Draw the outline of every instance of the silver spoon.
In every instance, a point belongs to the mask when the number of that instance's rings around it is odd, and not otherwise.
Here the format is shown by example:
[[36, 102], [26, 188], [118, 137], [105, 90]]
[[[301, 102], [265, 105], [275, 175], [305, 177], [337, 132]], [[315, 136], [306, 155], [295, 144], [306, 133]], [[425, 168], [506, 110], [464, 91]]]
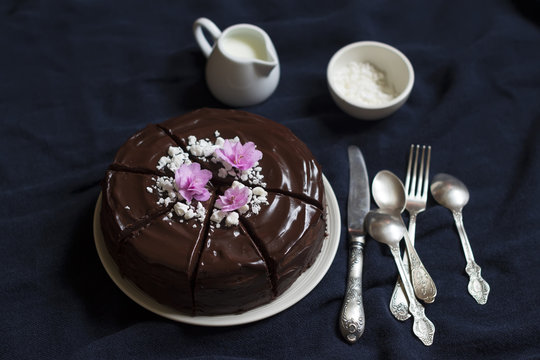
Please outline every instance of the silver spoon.
[[[382, 170], [375, 175], [372, 186], [373, 197], [375, 201], [380, 208], [390, 211], [400, 219], [403, 226], [405, 226], [400, 215], [406, 204], [406, 197], [403, 184], [396, 175], [387, 170]], [[427, 303], [432, 303], [436, 297], [437, 291], [435, 284], [419, 257], [410, 239], [407, 230], [404, 235], [410, 266], [410, 277], [416, 296], [420, 299]]]
[[371, 211], [366, 215], [365, 222], [366, 228], [371, 237], [377, 241], [388, 245], [394, 258], [395, 262], [404, 285], [405, 291], [409, 299], [409, 311], [413, 316], [414, 320], [413, 325], [413, 333], [426, 345], [432, 345], [435, 329], [433, 323], [426, 317], [424, 308], [415, 297], [413, 288], [408, 277], [400, 255], [399, 243], [406, 232], [405, 227], [400, 217], [384, 209], [380, 209], [375, 211]]
[[465, 270], [469, 276], [468, 291], [479, 304], [486, 304], [490, 289], [490, 285], [481, 277], [481, 268], [476, 264], [470, 244], [463, 225], [462, 210], [469, 200], [469, 193], [467, 188], [464, 183], [452, 176], [447, 174], [442, 173], [436, 175], [433, 179], [430, 189], [433, 197], [438, 203], [452, 211], [453, 216], [456, 224], [467, 263]]
[[[379, 208], [392, 210], [396, 213], [401, 213], [404, 211], [406, 203], [406, 197], [405, 192], [400, 190], [398, 186], [392, 186], [392, 183], [383, 180], [390, 175], [384, 170], [377, 174], [373, 181], [372, 188], [374, 199]], [[389, 304], [390, 311], [395, 318], [400, 321], [404, 321], [410, 318], [409, 307], [409, 302], [403, 290], [403, 283], [400, 277], [397, 282], [397, 286], [395, 286]], [[410, 269], [407, 253], [403, 257], [403, 263], [406, 271], [405, 272], [410, 280]], [[396, 289], [400, 287], [399, 291]]]

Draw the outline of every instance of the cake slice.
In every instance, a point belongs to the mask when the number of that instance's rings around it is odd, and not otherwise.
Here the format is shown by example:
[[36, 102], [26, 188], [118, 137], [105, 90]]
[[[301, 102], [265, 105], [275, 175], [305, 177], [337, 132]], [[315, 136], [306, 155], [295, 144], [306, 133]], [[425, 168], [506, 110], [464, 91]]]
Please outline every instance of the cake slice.
[[[122, 242], [119, 259], [119, 267], [122, 271], [122, 275], [134, 282], [137, 286], [161, 303], [175, 308], [186, 313], [191, 313], [193, 308], [193, 299], [192, 288], [194, 273], [207, 229], [207, 215], [202, 218], [192, 218], [187, 220], [176, 213], [173, 208], [171, 212], [155, 218], [141, 228], [135, 231]], [[213, 199], [201, 203], [207, 214]]]
[[267, 266], [260, 252], [241, 224], [232, 228], [210, 226], [207, 238], [201, 254], [194, 286], [195, 311], [197, 315], [215, 315], [237, 313], [247, 310], [268, 302], [273, 298], [271, 282]]
[[119, 248], [120, 241], [134, 230], [147, 222], [152, 217], [166, 212], [169, 208], [163, 203], [159, 203], [159, 194], [154, 189], [156, 182], [156, 176], [154, 175], [109, 170], [106, 174], [102, 187], [102, 200], [101, 221], [103, 234], [105, 238], [110, 240], [106, 242], [112, 257], [116, 259]]
[[118, 151], [110, 168], [120, 170], [128, 170], [143, 173], [149, 173], [163, 175], [167, 172], [165, 166], [160, 169], [157, 168], [161, 157], [166, 156], [170, 147], [178, 147], [178, 144], [159, 127], [154, 124], [150, 124], [140, 131], [130, 137]]
[[269, 206], [257, 214], [249, 213], [240, 216], [240, 219], [263, 253], [270, 269], [277, 297], [281, 294], [308, 268], [313, 264], [321, 249], [322, 243], [319, 239], [324, 238], [326, 229], [322, 211], [314, 205], [304, 202], [296, 198], [270, 192], [266, 195]]

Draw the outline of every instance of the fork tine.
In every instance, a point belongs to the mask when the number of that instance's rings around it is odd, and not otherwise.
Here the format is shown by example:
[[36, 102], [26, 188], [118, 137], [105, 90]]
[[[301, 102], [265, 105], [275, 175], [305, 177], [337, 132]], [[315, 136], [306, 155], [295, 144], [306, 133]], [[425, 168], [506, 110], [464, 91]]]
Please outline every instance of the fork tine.
[[417, 173], [418, 159], [419, 149], [420, 145], [416, 145], [415, 157], [414, 162], [412, 177], [411, 182], [410, 191], [408, 192], [408, 196], [414, 196], [416, 191]]
[[[424, 176], [424, 164], [425, 152], [426, 146], [424, 145], [423, 144], [422, 149], [420, 164], [420, 168], [418, 172], [418, 180], [416, 192], [414, 195], [421, 198], [423, 189], [422, 184]], [[418, 153], [419, 151], [419, 146], [417, 149]]]
[[408, 163], [408, 165], [405, 183], [405, 190], [408, 195], [409, 192], [411, 176], [411, 171], [412, 161], [414, 149], [414, 145], [411, 145]]
[[422, 199], [425, 201], [427, 198], [428, 189], [429, 181], [430, 158], [431, 156], [431, 146], [427, 146], [427, 152], [426, 167], [424, 179], [424, 186], [422, 195]]

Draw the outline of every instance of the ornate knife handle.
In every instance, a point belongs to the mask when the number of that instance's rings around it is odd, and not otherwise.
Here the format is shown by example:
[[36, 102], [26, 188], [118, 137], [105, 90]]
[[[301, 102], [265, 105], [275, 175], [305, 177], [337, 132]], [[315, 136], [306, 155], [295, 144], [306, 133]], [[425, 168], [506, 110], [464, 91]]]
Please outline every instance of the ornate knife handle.
[[488, 296], [490, 291], [490, 285], [481, 277], [481, 270], [480, 266], [476, 264], [470, 244], [464, 228], [462, 213], [457, 211], [453, 211], [453, 215], [460, 238], [467, 263], [465, 271], [469, 276], [468, 290], [470, 294], [477, 302], [477, 303], [482, 305], [487, 303]]
[[346, 292], [340, 315], [340, 330], [344, 338], [350, 343], [355, 343], [363, 334], [365, 327], [365, 318], [362, 295], [362, 278], [363, 256], [363, 250], [365, 241], [363, 236], [351, 236], [349, 254], [349, 261], [347, 285]]

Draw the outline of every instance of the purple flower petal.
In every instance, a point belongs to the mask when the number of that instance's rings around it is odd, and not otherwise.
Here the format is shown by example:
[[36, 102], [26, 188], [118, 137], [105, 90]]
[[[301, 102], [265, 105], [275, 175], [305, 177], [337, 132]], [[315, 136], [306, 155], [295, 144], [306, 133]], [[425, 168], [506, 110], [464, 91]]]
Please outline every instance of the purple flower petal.
[[221, 210], [225, 212], [229, 212], [237, 209], [247, 204], [249, 198], [250, 192], [247, 187], [231, 187], [225, 191], [224, 195], [220, 195], [216, 201], [216, 205], [221, 208]]
[[182, 165], [175, 171], [175, 181], [178, 191], [183, 198], [189, 203], [190, 203], [194, 197], [197, 201], [205, 201], [209, 199], [210, 195], [209, 191], [205, 187], [208, 182], [212, 177], [212, 173], [208, 170], [202, 169], [201, 171], [200, 164], [196, 163]]
[[216, 154], [225, 161], [234, 167], [240, 170], [247, 170], [253, 167], [257, 161], [259, 161], [262, 157], [262, 152], [256, 149], [256, 145], [252, 142], [248, 142], [243, 145], [239, 142], [232, 143], [228, 140], [225, 140], [223, 147], [223, 149], [216, 150]]

